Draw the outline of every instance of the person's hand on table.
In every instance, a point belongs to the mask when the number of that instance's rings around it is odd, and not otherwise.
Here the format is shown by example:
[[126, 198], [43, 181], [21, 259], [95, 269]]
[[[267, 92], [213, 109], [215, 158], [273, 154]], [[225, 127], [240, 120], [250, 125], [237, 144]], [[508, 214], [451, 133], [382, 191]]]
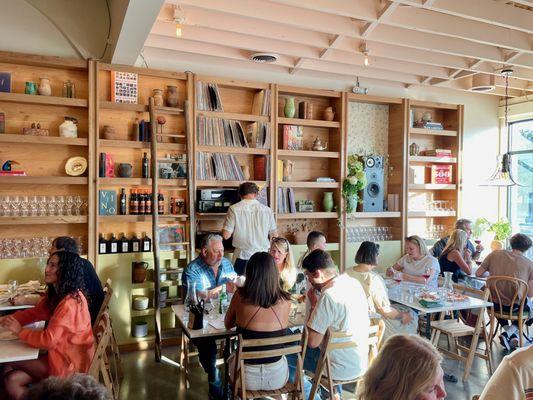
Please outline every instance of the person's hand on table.
[[2, 317], [2, 319], [0, 319], [0, 325], [14, 333], [18, 335], [22, 328], [21, 324], [11, 315], [7, 315], [9, 316]]

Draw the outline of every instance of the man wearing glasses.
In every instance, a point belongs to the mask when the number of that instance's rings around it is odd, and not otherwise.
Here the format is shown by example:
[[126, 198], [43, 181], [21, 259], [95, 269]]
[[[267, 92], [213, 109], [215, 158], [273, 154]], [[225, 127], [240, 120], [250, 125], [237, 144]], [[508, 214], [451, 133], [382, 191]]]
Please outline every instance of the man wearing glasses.
[[270, 243], [268, 238], [277, 236], [277, 228], [272, 210], [268, 207], [260, 203], [257, 199], [259, 188], [254, 182], [244, 182], [239, 187], [239, 193], [241, 201], [231, 206], [226, 215], [222, 231], [222, 235], [224, 239], [228, 239], [233, 235], [232, 243], [235, 248], [233, 257], [233, 261], [235, 272], [239, 275], [243, 275], [247, 261], [254, 253], [262, 251], [268, 251]]

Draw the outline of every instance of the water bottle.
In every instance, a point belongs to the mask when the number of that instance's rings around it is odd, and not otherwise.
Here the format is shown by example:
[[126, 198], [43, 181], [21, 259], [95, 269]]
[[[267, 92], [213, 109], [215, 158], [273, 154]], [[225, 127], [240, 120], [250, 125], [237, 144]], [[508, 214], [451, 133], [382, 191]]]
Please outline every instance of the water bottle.
[[228, 306], [228, 296], [226, 290], [226, 286], [225, 283], [222, 287], [221, 293], [219, 297], [219, 314], [225, 314], [227, 310]]
[[187, 285], [187, 293], [185, 301], [185, 306], [187, 311], [189, 311], [191, 305], [195, 305], [197, 303], [196, 290], [196, 286], [194, 282], [188, 282]]

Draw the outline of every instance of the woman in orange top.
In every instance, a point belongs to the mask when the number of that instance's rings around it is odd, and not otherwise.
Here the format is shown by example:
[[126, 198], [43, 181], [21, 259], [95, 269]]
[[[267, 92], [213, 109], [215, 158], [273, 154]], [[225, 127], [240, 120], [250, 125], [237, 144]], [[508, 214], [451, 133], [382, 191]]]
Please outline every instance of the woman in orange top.
[[[34, 347], [47, 350], [47, 355], [40, 355], [38, 359], [17, 362], [6, 364], [4, 378], [8, 393], [15, 399], [21, 399], [27, 389], [27, 385], [31, 384], [50, 376], [66, 377], [76, 372], [87, 372], [95, 351], [94, 340], [91, 324], [91, 319], [86, 298], [83, 292], [83, 268], [80, 257], [76, 254], [63, 251], [52, 254], [48, 261], [45, 271], [45, 282], [48, 286], [47, 295], [33, 308], [0, 318], [0, 325], [10, 330], [19, 336], [20, 340]], [[22, 327], [30, 323], [43, 320], [48, 321], [47, 326], [41, 330], [34, 330]]]

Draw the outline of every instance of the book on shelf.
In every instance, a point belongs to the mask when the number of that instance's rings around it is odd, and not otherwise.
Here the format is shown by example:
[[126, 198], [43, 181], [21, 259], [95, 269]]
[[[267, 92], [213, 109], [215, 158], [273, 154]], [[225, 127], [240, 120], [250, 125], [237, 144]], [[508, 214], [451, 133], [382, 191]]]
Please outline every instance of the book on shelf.
[[452, 178], [453, 166], [446, 164], [439, 164], [435, 165], [431, 165], [431, 184], [452, 184]]
[[330, 177], [318, 177], [317, 179], [316, 177], [316, 182], [335, 182], [335, 179]]
[[295, 125], [283, 125], [283, 149], [290, 150], [303, 150], [303, 127]]
[[26, 176], [26, 172], [22, 170], [14, 170], [10, 171], [0, 171], [0, 176]]
[[256, 148], [269, 149], [270, 147], [270, 122], [255, 122], [248, 125], [247, 134], [247, 139], [250, 147]]
[[237, 147], [249, 147], [243, 128], [240, 121], [206, 117], [202, 116], [197, 116], [197, 142], [201, 145]]
[[278, 187], [277, 198], [277, 211], [279, 214], [296, 213], [296, 203], [294, 195], [294, 191], [293, 188], [286, 188]]
[[252, 104], [252, 115], [270, 116], [270, 107], [271, 93], [269, 89], [264, 89], [257, 92], [254, 96]]
[[266, 206], [269, 206], [268, 201], [268, 184], [263, 185], [265, 186], [260, 187], [259, 192], [256, 198], [260, 203]]
[[451, 149], [428, 149], [430, 150], [425, 150], [421, 152], [421, 155], [425, 156], [440, 157], [452, 157], [452, 153]]
[[137, 73], [124, 72], [118, 71], [111, 71], [111, 101], [118, 103], [132, 103], [136, 104], [138, 100], [138, 77]]
[[415, 128], [419, 128], [435, 130], [443, 130], [444, 128], [441, 122], [431, 122], [417, 121], [414, 126]]
[[196, 106], [198, 110], [203, 111], [211, 111], [224, 112], [223, 107], [220, 96], [217, 84], [198, 81], [196, 83]]
[[225, 181], [229, 180], [242, 181], [244, 180], [244, 175], [236, 157], [231, 154], [213, 153], [199, 152], [197, 155], [196, 172], [198, 180], [218, 180]]

